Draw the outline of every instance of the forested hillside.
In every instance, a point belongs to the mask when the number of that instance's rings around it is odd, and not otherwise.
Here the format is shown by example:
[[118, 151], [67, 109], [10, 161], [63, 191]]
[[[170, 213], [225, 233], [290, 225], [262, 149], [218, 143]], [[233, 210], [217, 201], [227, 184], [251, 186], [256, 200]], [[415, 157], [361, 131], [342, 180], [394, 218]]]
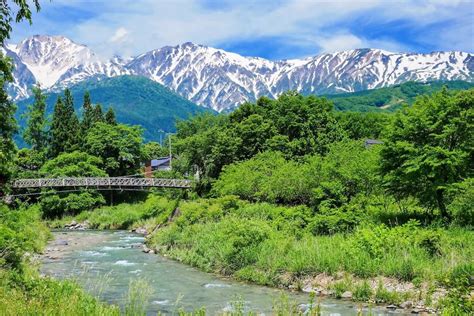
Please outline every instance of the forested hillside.
[[433, 81], [428, 83], [416, 82], [409, 82], [389, 87], [350, 93], [346, 93], [330, 95], [325, 96], [334, 102], [336, 110], [347, 111], [359, 111], [361, 112], [382, 110], [387, 111], [394, 111], [405, 104], [412, 105], [417, 97], [421, 95], [428, 94], [441, 90], [444, 85], [452, 90], [464, 90], [474, 87], [474, 83], [465, 81]]
[[[81, 104], [84, 93], [88, 90], [92, 97], [92, 103], [101, 105], [105, 112], [111, 106], [116, 114], [119, 121], [125, 124], [140, 124], [144, 129], [144, 138], [151, 140], [158, 140], [166, 133], [175, 131], [175, 123], [177, 119], [186, 119], [198, 113], [209, 112], [213, 111], [196, 105], [178, 95], [162, 85], [144, 77], [136, 76], [122, 76], [110, 78], [97, 78], [82, 82], [71, 87], [70, 90], [75, 101], [74, 105], [79, 115], [82, 115]], [[51, 114], [55, 103], [61, 92], [47, 94], [46, 103], [46, 113]], [[18, 119], [25, 113], [27, 106], [33, 102], [33, 97], [17, 103], [18, 107], [17, 115]], [[25, 126], [25, 121], [20, 119], [20, 125]]]

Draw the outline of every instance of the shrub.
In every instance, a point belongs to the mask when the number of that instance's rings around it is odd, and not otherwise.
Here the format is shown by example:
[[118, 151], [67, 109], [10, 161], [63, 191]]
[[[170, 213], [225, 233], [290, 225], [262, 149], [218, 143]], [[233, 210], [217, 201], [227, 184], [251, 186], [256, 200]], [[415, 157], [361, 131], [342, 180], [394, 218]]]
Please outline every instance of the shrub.
[[40, 201], [40, 204], [42, 211], [44, 218], [57, 218], [66, 215], [75, 215], [83, 211], [91, 210], [104, 204], [105, 204], [105, 200], [103, 196], [94, 191], [85, 191], [78, 193], [69, 193], [51, 192], [51, 194], [43, 196]]
[[28, 208], [21, 207], [19, 210], [11, 210], [4, 206], [0, 205], [0, 268], [4, 267], [21, 270], [23, 259], [25, 252], [41, 252], [49, 236], [49, 232], [45, 226], [39, 221], [40, 217], [39, 207], [35, 206]]
[[372, 290], [369, 284], [365, 279], [362, 283], [356, 285], [353, 293], [353, 297], [355, 300], [362, 301], [368, 301], [372, 296], [373, 295]]
[[474, 226], [474, 178], [468, 178], [462, 182], [452, 186], [450, 193], [452, 197], [452, 202], [448, 206], [448, 210], [452, 217], [454, 223], [461, 226]]

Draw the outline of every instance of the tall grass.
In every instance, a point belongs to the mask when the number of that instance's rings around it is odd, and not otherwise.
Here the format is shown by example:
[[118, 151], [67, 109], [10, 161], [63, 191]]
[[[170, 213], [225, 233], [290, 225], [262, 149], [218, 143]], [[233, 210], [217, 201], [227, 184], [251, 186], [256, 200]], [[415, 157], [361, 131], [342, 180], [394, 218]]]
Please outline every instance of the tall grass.
[[118, 205], [102, 207], [92, 211], [84, 211], [74, 217], [66, 217], [62, 219], [49, 222], [50, 227], [62, 227], [73, 220], [80, 222], [89, 221], [89, 228], [102, 229], [129, 229], [142, 226], [152, 229], [158, 224], [166, 222], [166, 221], [176, 207], [178, 202], [154, 195], [150, 195], [145, 202], [132, 204], [124, 203]]
[[129, 289], [126, 298], [127, 303], [125, 307], [125, 315], [130, 316], [138, 316], [145, 315], [148, 307], [148, 302], [150, 298], [153, 293], [152, 287], [143, 279], [137, 279], [135, 280], [131, 280], [129, 284]]
[[109, 305], [102, 303], [81, 289], [75, 282], [69, 281], [58, 281], [48, 278], [39, 278], [36, 273], [26, 273], [21, 275], [15, 272], [0, 269], [0, 315], [104, 315], [104, 316], [121, 314], [118, 307]]
[[304, 277], [321, 273], [334, 274], [344, 271], [363, 278], [382, 276], [392, 277], [405, 281], [421, 280], [429, 282], [442, 281], [447, 274], [460, 265], [469, 264], [474, 256], [474, 232], [460, 228], [443, 229], [421, 227], [415, 220], [393, 228], [378, 224], [361, 224], [355, 231], [325, 236], [316, 236], [302, 229], [295, 233], [295, 228], [284, 223], [285, 216], [292, 216], [295, 226], [298, 222], [292, 214], [297, 208], [284, 214], [281, 207], [273, 207], [267, 204], [242, 204], [223, 210], [221, 201], [210, 202], [207, 200], [199, 202], [187, 202], [180, 205], [182, 213], [177, 221], [158, 231], [148, 239], [149, 245], [181, 261], [208, 271], [212, 271], [234, 276], [240, 279], [267, 285], [286, 285]]

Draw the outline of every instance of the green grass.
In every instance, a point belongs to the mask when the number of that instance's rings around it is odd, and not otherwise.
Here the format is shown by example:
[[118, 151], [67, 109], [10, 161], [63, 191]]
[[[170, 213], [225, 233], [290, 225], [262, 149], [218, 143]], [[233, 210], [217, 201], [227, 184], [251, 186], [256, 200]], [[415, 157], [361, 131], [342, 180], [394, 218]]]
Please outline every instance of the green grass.
[[20, 275], [14, 272], [6, 270], [0, 270], [0, 315], [105, 315], [121, 315], [117, 306], [113, 306], [102, 303], [95, 298], [85, 293], [75, 282], [69, 281], [59, 281], [49, 278], [41, 278], [35, 272]]
[[[360, 229], [352, 234], [338, 234], [331, 236], [316, 236], [306, 235], [301, 238], [290, 237], [286, 232], [276, 231], [266, 221], [241, 219], [228, 216], [217, 222], [199, 223], [184, 227], [172, 225], [161, 230], [151, 237], [150, 244], [177, 259], [202, 269], [232, 275], [258, 283], [270, 285], [281, 285], [280, 275], [289, 273], [297, 278], [301, 276], [323, 273], [335, 274], [340, 271], [345, 271], [364, 278], [382, 275], [408, 281], [418, 278], [425, 280], [440, 280], [457, 266], [469, 263], [474, 256], [474, 246], [469, 242], [474, 236], [473, 232], [461, 230], [441, 230], [440, 255], [434, 256], [416, 242], [418, 235], [428, 233], [426, 229], [418, 228], [416, 233], [406, 239], [402, 235], [399, 239], [380, 241], [387, 243], [382, 245], [364, 244], [364, 237], [372, 228]], [[400, 234], [398, 230], [385, 228], [384, 233]], [[381, 249], [374, 250], [374, 246]]]
[[74, 220], [78, 222], [89, 221], [89, 228], [100, 229], [129, 229], [139, 227], [145, 227], [151, 230], [157, 225], [165, 222], [176, 207], [176, 202], [165, 198], [154, 195], [150, 195], [146, 202], [131, 204], [125, 203], [113, 206], [105, 206], [92, 211], [85, 211], [73, 217], [65, 217], [61, 219], [48, 222], [49, 227], [60, 228]]
[[[414, 292], [406, 293], [396, 293], [382, 288], [370, 288], [365, 280], [375, 280], [380, 276], [394, 278], [402, 282], [412, 282], [416, 285], [429, 284], [451, 287], [445, 282], [458, 268], [471, 265], [474, 254], [474, 231], [460, 228], [425, 227], [412, 220], [402, 225], [391, 227], [376, 222], [364, 222], [352, 232], [338, 233], [328, 236], [314, 235], [304, 229], [295, 229], [296, 221], [284, 226], [284, 216], [295, 218], [295, 212], [307, 210], [303, 208], [286, 208], [287, 212], [282, 214], [282, 207], [265, 204], [253, 204], [233, 200], [229, 197], [213, 200], [184, 201], [180, 203], [181, 216], [177, 220], [149, 236], [148, 245], [182, 262], [207, 271], [231, 276], [241, 280], [269, 286], [301, 286], [303, 279], [323, 273], [335, 276], [334, 290], [337, 296], [348, 290], [353, 292], [353, 300], [393, 303], [412, 298], [418, 294]], [[340, 280], [335, 277], [342, 272], [349, 277]]]

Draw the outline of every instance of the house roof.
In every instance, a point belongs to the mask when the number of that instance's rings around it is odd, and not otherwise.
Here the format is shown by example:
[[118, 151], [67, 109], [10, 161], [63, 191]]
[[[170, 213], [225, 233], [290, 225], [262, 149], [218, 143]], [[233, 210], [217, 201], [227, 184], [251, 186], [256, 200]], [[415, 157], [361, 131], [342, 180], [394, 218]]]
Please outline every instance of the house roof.
[[163, 165], [169, 165], [171, 158], [169, 157], [160, 157], [162, 158], [152, 159], [151, 162], [151, 166], [153, 167], [157, 167]]
[[368, 145], [378, 144], [382, 144], [383, 142], [379, 140], [373, 139], [367, 139], [366, 141], [365, 139], [365, 144]]

